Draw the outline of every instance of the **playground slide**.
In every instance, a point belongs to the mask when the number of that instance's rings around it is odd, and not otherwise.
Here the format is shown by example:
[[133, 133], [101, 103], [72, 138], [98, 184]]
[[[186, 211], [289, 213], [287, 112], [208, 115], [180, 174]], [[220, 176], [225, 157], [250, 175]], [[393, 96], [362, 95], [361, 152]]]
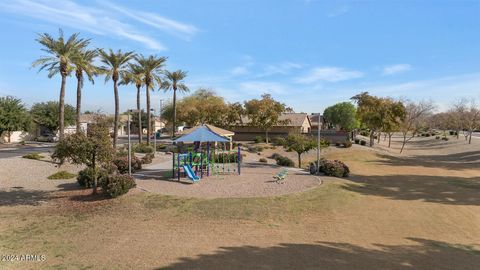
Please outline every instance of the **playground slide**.
[[195, 174], [191, 166], [189, 165], [183, 165], [183, 168], [189, 179], [193, 181], [194, 182], [196, 182], [200, 180], [201, 179], [197, 176]]

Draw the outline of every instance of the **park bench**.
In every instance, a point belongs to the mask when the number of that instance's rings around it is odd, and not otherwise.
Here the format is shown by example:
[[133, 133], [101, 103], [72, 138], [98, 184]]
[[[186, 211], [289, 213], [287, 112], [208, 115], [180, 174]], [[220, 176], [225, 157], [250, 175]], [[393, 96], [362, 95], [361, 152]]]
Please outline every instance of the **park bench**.
[[288, 170], [286, 169], [284, 169], [277, 174], [272, 177], [275, 179], [276, 179], [276, 183], [281, 184], [283, 184], [285, 182], [286, 178], [288, 175]]

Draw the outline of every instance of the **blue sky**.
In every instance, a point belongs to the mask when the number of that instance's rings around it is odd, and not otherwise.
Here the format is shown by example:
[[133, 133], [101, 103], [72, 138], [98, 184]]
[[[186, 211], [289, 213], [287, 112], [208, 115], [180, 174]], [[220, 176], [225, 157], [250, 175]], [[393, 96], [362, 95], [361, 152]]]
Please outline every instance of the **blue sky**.
[[[26, 104], [58, 99], [60, 78], [48, 79], [46, 75], [30, 68], [30, 64], [41, 55], [40, 46], [34, 41], [38, 33], [46, 32], [56, 35], [60, 27], [68, 35], [79, 31], [83, 37], [91, 38], [94, 47], [130, 50], [145, 54], [155, 54], [168, 57], [167, 69], [183, 69], [190, 72], [186, 82], [192, 90], [202, 87], [211, 88], [230, 101], [242, 101], [268, 93], [300, 112], [317, 112], [334, 103], [348, 100], [352, 96], [364, 90], [376, 95], [416, 100], [431, 99], [437, 103], [439, 109], [443, 109], [456, 100], [463, 97], [480, 99], [480, 1], [297, 1], [237, 0], [181, 1], [177, 0], [161, 1], [147, 0], [141, 1], [5, 0], [0, 2], [0, 19], [2, 39], [0, 46], [0, 95], [13, 95], [23, 99]], [[95, 85], [85, 84], [83, 109], [113, 112], [113, 91], [111, 82], [105, 84], [103, 78], [97, 78]], [[135, 106], [135, 88], [128, 86], [120, 88], [121, 111]], [[75, 104], [75, 81], [72, 76], [67, 83], [67, 103]], [[170, 94], [154, 91], [153, 96], [156, 101], [170, 98]]]

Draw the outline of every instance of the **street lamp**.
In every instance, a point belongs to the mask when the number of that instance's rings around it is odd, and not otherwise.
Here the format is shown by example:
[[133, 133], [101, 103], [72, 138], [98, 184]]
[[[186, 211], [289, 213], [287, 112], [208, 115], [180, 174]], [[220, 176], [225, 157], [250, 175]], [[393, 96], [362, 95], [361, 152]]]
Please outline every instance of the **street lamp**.
[[130, 114], [132, 111], [133, 110], [128, 110], [127, 119], [127, 123], [128, 141], [128, 172], [131, 177], [131, 140], [130, 123]]
[[154, 137], [154, 154], [156, 154], [156, 128], [155, 113], [154, 114], [155, 110], [155, 108], [154, 110], [153, 108], [149, 110], [151, 111], [153, 115], [154, 125], [153, 123], [154, 131], [153, 133]]
[[131, 174], [131, 164], [132, 158], [131, 151], [132, 153], [131, 140], [131, 130], [130, 126], [131, 126], [130, 114], [135, 112], [139, 112], [139, 110], [135, 110], [129, 109], [127, 115], [127, 124], [128, 142], [128, 172], [130, 176]]
[[318, 125], [317, 132], [317, 164], [316, 169], [318, 175], [320, 172], [320, 152], [321, 142], [320, 138], [321, 126], [321, 120], [320, 122], [321, 114], [319, 113], [317, 114], [318, 118], [318, 122], [317, 120]]

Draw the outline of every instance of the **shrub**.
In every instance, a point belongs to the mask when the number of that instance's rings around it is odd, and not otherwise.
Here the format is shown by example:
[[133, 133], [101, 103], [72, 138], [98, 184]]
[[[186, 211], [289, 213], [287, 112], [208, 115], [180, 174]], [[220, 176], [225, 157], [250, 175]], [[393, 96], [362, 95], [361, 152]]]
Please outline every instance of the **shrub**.
[[279, 155], [275, 160], [276, 160], [277, 165], [289, 167], [294, 167], [294, 163], [290, 158], [282, 156]]
[[[79, 172], [77, 177], [77, 181], [79, 185], [86, 188], [90, 188], [93, 187], [94, 183], [94, 178], [93, 178], [95, 169], [88, 167]], [[97, 186], [101, 186], [102, 184], [105, 180], [109, 173], [106, 168], [98, 168], [96, 169], [97, 175]]]
[[281, 146], [284, 144], [285, 140], [285, 139], [281, 137], [277, 137], [273, 139], [272, 138], [272, 142], [274, 145]]
[[[122, 174], [128, 173], [128, 157], [118, 157], [113, 160], [113, 164], [117, 167], [119, 173]], [[131, 169], [132, 173], [142, 168], [142, 162], [138, 157], [134, 156], [132, 156]]]
[[167, 150], [167, 145], [163, 144], [157, 144], [156, 146], [156, 150], [159, 151], [163, 151]]
[[261, 143], [266, 142], [265, 138], [262, 136], [256, 136], [254, 140], [256, 144], [257, 143]]
[[453, 131], [449, 131], [450, 136], [451, 135], [454, 135], [455, 132]]
[[248, 146], [247, 150], [252, 153], [261, 152], [264, 150], [264, 147], [260, 146]]
[[355, 144], [359, 144], [360, 143], [360, 139], [355, 138], [354, 140]]
[[44, 158], [44, 156], [38, 153], [31, 153], [27, 154], [21, 157], [23, 158], [36, 160], [40, 160], [40, 159]]
[[77, 175], [68, 172], [66, 171], [60, 171], [58, 172], [53, 174], [47, 177], [48, 179], [52, 180], [69, 179], [73, 178]]
[[426, 133], [425, 135], [426, 137], [430, 137], [432, 135], [430, 133]]
[[136, 186], [136, 184], [134, 178], [128, 175], [109, 175], [102, 183], [102, 187], [103, 191], [111, 197], [114, 198], [122, 195], [127, 193], [130, 189]]
[[261, 158], [260, 157], [259, 162], [263, 163], [267, 163], [268, 162], [267, 159], [263, 158]]
[[447, 141], [450, 139], [445, 137], [443, 138], [442, 139], [442, 140]]
[[350, 148], [352, 146], [352, 142], [349, 140], [348, 140], [343, 143], [343, 144], [345, 148]]
[[[320, 164], [319, 171], [324, 173], [324, 174], [328, 176], [341, 177], [348, 177], [350, 172], [349, 168], [346, 164], [341, 161], [337, 160], [327, 160], [323, 158], [320, 160]], [[316, 173], [316, 166], [317, 162], [316, 161], [311, 163], [309, 167], [311, 175]]]
[[360, 143], [362, 146], [366, 146], [366, 141], [365, 140], [361, 140]]
[[155, 156], [153, 153], [148, 153], [150, 154], [147, 154], [143, 157], [141, 159], [142, 164], [148, 164], [152, 163], [152, 161]]
[[133, 146], [133, 152], [140, 153], [152, 153], [154, 152], [154, 148], [146, 143], [138, 143]]
[[340, 147], [341, 145], [342, 144], [338, 141], [336, 141], [335, 144], [335, 146]]
[[437, 140], [441, 138], [440, 136], [437, 136], [435, 137]]
[[[236, 153], [216, 153], [214, 157], [214, 162], [219, 163], [232, 163], [237, 161], [238, 157], [237, 158], [238, 154]], [[242, 156], [243, 158], [243, 153]]]
[[269, 158], [274, 159], [276, 160], [277, 158], [281, 156], [281, 155], [277, 153], [273, 153]]
[[329, 146], [330, 146], [330, 142], [328, 141], [329, 140], [321, 139], [320, 144], [321, 148], [325, 148]]
[[427, 135], [424, 133], [422, 133], [421, 136], [424, 137]]
[[[337, 177], [348, 177], [350, 172], [348, 166], [344, 163], [338, 160], [328, 160], [324, 162], [323, 167], [323, 171], [325, 175]], [[322, 166], [320, 168], [322, 171]]]

